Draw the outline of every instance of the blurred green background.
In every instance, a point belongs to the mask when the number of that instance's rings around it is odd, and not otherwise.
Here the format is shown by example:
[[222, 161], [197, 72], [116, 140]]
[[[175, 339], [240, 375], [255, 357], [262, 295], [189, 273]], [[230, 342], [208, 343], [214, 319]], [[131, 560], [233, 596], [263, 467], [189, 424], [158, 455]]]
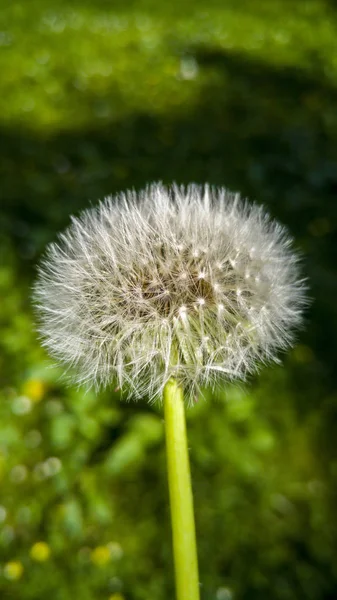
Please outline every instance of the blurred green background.
[[304, 270], [310, 281], [312, 303], [296, 346], [285, 358], [283, 367], [270, 367], [246, 386], [225, 388], [187, 412], [198, 532], [202, 600], [334, 600], [337, 595], [337, 433], [336, 352], [337, 324], [336, 298], [337, 82], [337, 10], [333, 0], [170, 0], [63, 1], [27, 0], [2, 4], [0, 19], [1, 310], [0, 315], [0, 598], [7, 600], [167, 600], [173, 597], [173, 572], [161, 407], [124, 402], [112, 391], [99, 395], [64, 386], [59, 368], [44, 354], [36, 338], [29, 294], [36, 264], [46, 244], [69, 223], [70, 216], [110, 193], [154, 180], [209, 183], [226, 186], [266, 205], [273, 216], [288, 226], [304, 256]]

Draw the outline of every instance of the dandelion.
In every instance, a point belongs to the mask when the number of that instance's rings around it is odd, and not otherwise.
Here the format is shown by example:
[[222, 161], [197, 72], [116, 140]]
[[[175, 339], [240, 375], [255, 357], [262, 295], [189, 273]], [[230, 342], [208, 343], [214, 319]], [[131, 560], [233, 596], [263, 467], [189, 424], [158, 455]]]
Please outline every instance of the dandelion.
[[96, 546], [91, 552], [91, 560], [95, 565], [100, 566], [105, 566], [111, 559], [111, 554], [110, 550], [108, 546]]
[[5, 577], [9, 580], [14, 581], [18, 580], [22, 577], [24, 572], [24, 568], [21, 562], [22, 561], [10, 561], [5, 564], [3, 571]]
[[[278, 360], [279, 352], [291, 344], [305, 304], [305, 285], [300, 276], [297, 254], [292, 251], [292, 240], [281, 225], [271, 220], [262, 207], [251, 205], [226, 190], [194, 185], [183, 187], [152, 184], [138, 194], [132, 190], [108, 199], [76, 218], [56, 243], [50, 245], [40, 268], [34, 294], [44, 346], [58, 359], [67, 365], [74, 381], [98, 388], [112, 383], [134, 397], [147, 396], [151, 400], [163, 398], [177, 596], [178, 600], [199, 600], [199, 587], [193, 506], [183, 397], [190, 401], [205, 386], [213, 387], [219, 379], [233, 381], [244, 378], [265, 363]], [[109, 553], [99, 547], [93, 551], [92, 560], [104, 561]]]
[[277, 360], [278, 353], [292, 342], [294, 329], [300, 324], [305, 289], [298, 272], [298, 259], [291, 249], [291, 240], [283, 227], [271, 220], [262, 208], [242, 201], [239, 196], [226, 191], [193, 185], [183, 188], [153, 184], [138, 194], [132, 191], [110, 198], [75, 219], [58, 242], [50, 245], [40, 269], [35, 291], [42, 337], [47, 348], [56, 358], [71, 367], [71, 376], [76, 382], [103, 387], [113, 382], [133, 397], [161, 398], [166, 383], [173, 377], [181, 384], [189, 400], [199, 393], [202, 386], [214, 386], [220, 377], [229, 380], [243, 379], [265, 362]]
[[49, 546], [46, 542], [40, 541], [35, 543], [34, 544], [30, 550], [30, 555], [33, 560], [39, 562], [43, 562], [47, 561], [50, 557], [51, 551]]

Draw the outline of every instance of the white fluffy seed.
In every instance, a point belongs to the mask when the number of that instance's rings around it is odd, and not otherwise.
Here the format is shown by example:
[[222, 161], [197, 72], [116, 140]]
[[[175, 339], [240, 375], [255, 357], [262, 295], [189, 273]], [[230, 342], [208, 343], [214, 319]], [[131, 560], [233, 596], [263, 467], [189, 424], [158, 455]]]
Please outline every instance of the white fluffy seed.
[[[40, 330], [45, 346], [57, 358], [70, 367], [71, 379], [98, 387], [110, 384], [123, 386], [130, 395], [159, 398], [168, 379], [173, 376], [184, 386], [190, 398], [204, 385], [214, 385], [220, 376], [230, 379], [243, 378], [265, 361], [276, 359], [278, 351], [291, 345], [294, 330], [300, 324], [302, 309], [305, 304], [305, 286], [299, 275], [298, 259], [289, 246], [289, 236], [283, 227], [270, 219], [260, 206], [250, 205], [226, 190], [193, 185], [167, 188], [160, 184], [152, 184], [139, 193], [131, 191], [106, 199], [95, 208], [81, 214], [48, 250], [40, 268], [34, 294]], [[216, 265], [215, 275], [209, 265]]]

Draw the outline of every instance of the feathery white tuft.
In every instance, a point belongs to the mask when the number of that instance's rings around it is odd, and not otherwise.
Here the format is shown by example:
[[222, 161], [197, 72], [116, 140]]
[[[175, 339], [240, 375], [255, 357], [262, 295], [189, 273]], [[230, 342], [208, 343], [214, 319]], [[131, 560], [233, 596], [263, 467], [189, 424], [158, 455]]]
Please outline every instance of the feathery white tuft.
[[299, 275], [298, 258], [292, 251], [292, 242], [284, 228], [270, 219], [263, 208], [243, 202], [237, 194], [207, 186], [168, 187], [155, 183], [138, 193], [130, 191], [106, 199], [95, 208], [81, 214], [48, 250], [40, 269], [34, 293], [44, 345], [59, 360], [71, 367], [73, 380], [97, 387], [115, 383], [136, 397], [160, 398], [164, 385], [173, 376], [184, 386], [190, 397], [205, 385], [214, 385], [220, 376], [228, 380], [242, 379], [264, 362], [277, 359], [277, 352], [291, 345], [294, 330], [300, 323], [306, 288]]

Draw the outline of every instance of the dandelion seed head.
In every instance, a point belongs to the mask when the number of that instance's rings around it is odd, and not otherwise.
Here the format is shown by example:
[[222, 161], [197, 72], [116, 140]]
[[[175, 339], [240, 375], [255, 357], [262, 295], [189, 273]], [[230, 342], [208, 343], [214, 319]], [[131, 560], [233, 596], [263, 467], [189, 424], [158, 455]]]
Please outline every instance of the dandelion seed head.
[[43, 343], [52, 355], [69, 367], [72, 380], [97, 387], [113, 384], [125, 389], [133, 397], [147, 396], [152, 400], [159, 398], [168, 379], [174, 376], [185, 388], [192, 399], [202, 386], [214, 385], [220, 377], [229, 380], [242, 379], [265, 362], [277, 360], [277, 353], [292, 344], [294, 332], [300, 323], [306, 295], [306, 287], [300, 275], [297, 255], [291, 249], [291, 240], [283, 227], [270, 219], [261, 207], [246, 202], [223, 188], [217, 189], [192, 184], [186, 187], [168, 187], [155, 183], [138, 193], [131, 191], [107, 198], [96, 207], [82, 213], [46, 252], [34, 290], [34, 296]]

